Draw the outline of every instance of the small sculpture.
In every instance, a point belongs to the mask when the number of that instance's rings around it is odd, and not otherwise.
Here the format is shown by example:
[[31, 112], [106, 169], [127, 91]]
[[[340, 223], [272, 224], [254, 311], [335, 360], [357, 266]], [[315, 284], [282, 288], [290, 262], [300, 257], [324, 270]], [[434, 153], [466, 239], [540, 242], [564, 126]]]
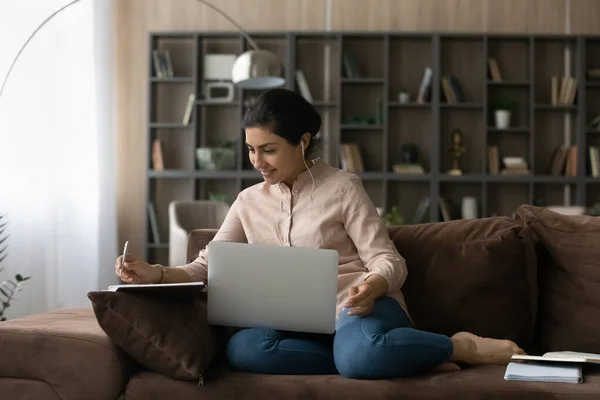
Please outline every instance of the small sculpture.
[[454, 176], [462, 175], [462, 171], [460, 168], [460, 159], [466, 151], [465, 147], [462, 144], [462, 133], [458, 128], [452, 132], [452, 146], [449, 150], [452, 155], [452, 168], [447, 172], [451, 175], [456, 175]]

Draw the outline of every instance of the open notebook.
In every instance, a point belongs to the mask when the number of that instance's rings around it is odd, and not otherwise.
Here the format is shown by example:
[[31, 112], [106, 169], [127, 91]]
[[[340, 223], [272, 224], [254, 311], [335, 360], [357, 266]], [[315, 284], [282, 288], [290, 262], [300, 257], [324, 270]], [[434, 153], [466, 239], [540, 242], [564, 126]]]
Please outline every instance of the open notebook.
[[103, 291], [122, 292], [133, 292], [151, 295], [182, 296], [196, 295], [206, 290], [206, 285], [202, 282], [187, 282], [185, 283], [157, 284], [128, 284], [112, 285]]
[[511, 359], [521, 361], [537, 361], [541, 362], [564, 363], [589, 363], [600, 364], [600, 354], [586, 353], [567, 351], [561, 352], [550, 352], [546, 353], [542, 356], [522, 355], [513, 355]]

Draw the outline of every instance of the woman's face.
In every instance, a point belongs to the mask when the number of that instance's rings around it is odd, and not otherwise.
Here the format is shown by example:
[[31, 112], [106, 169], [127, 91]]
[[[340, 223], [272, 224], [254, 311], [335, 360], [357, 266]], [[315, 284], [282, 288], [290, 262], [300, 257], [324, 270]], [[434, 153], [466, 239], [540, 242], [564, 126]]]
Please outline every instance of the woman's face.
[[252, 127], [245, 130], [246, 136], [246, 143], [249, 153], [249, 158], [255, 169], [260, 172], [267, 183], [272, 185], [283, 182], [290, 186], [296, 178], [305, 168], [300, 145], [293, 146], [285, 139], [260, 127]]

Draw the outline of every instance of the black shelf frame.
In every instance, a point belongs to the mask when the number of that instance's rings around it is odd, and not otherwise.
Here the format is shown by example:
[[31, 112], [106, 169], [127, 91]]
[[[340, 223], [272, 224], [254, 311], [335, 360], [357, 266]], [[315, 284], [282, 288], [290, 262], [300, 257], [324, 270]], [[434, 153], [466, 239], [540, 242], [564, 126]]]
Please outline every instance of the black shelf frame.
[[[382, 48], [382, 75], [353, 79], [343, 77], [342, 71], [328, 71], [336, 78], [331, 99], [315, 99], [314, 105], [320, 110], [331, 112], [338, 117], [328, 135], [336, 140], [330, 163], [339, 167], [339, 145], [345, 134], [355, 135], [363, 131], [371, 131], [381, 139], [381, 164], [383, 168], [358, 174], [365, 183], [370, 183], [374, 199], [379, 199], [377, 206], [388, 210], [391, 206], [392, 186], [425, 185], [429, 197], [436, 200], [442, 191], [442, 184], [447, 188], [455, 184], [476, 188], [480, 202], [480, 217], [490, 216], [490, 185], [514, 184], [527, 186], [526, 198], [531, 205], [536, 199], [536, 188], [545, 185], [568, 185], [573, 188], [572, 205], [586, 205], [590, 188], [600, 187], [600, 179], [587, 176], [588, 145], [591, 135], [600, 135], [600, 131], [589, 131], [586, 124], [593, 116], [588, 114], [587, 93], [592, 90], [600, 91], [600, 82], [586, 79], [590, 42], [600, 46], [600, 36], [571, 35], [411, 32], [361, 32], [319, 31], [283, 32], [258, 31], [249, 33], [256, 40], [275, 40], [285, 47], [281, 57], [285, 66], [286, 88], [296, 90], [295, 69], [299, 62], [298, 45], [300, 39], [328, 41], [338, 50], [332, 54], [330, 68], [341, 67], [345, 40], [380, 40]], [[196, 169], [195, 148], [206, 144], [207, 132], [202, 132], [200, 117], [202, 111], [228, 108], [237, 109], [236, 117], [242, 120], [244, 109], [244, 101], [251, 92], [237, 88], [234, 101], [227, 103], [205, 101], [200, 96], [203, 88], [201, 63], [204, 41], [227, 39], [236, 41], [238, 52], [247, 51], [248, 45], [238, 32], [170, 32], [159, 31], [149, 33], [148, 62], [147, 180], [145, 201], [152, 202], [157, 182], [163, 180], [182, 180], [189, 183], [195, 199], [205, 195], [205, 184], [229, 181], [234, 191], [241, 191], [250, 184], [261, 181], [260, 174], [248, 168], [242, 130], [240, 130], [236, 151], [236, 169], [229, 171], [200, 171]], [[542, 113], [568, 115], [575, 120], [571, 143], [578, 145], [577, 176], [573, 177], [547, 175], [542, 173], [522, 176], [488, 175], [487, 170], [487, 148], [492, 137], [499, 135], [528, 135], [528, 162], [532, 172], [535, 167], [539, 140], [543, 140], [543, 134], [536, 125], [536, 117]], [[403, 105], [390, 97], [392, 76], [396, 72], [391, 63], [391, 42], [404, 40], [422, 43], [431, 49], [430, 60], [433, 71], [430, 100], [423, 105], [413, 101]], [[411, 113], [428, 113], [430, 119], [429, 164], [423, 175], [399, 175], [390, 171], [389, 143], [395, 139], [390, 127], [391, 113], [404, 112], [410, 117]], [[443, 64], [442, 55], [446, 41], [471, 41], [481, 45], [481, 56], [485, 61], [483, 70], [474, 72], [483, 84], [480, 98], [457, 104], [447, 104], [440, 99]], [[537, 98], [536, 70], [544, 60], [536, 60], [536, 47], [547, 41], [570, 43], [575, 54], [572, 75], [578, 79], [576, 104], [567, 106], [554, 106]], [[443, 137], [448, 129], [442, 126], [442, 113], [480, 113], [483, 124], [478, 149], [470, 149], [465, 158], [477, 151], [482, 161], [478, 171], [466, 172], [461, 176], [451, 176], [446, 173], [448, 166], [443, 164]], [[175, 135], [192, 135], [190, 154], [192, 169], [152, 171], [151, 145], [159, 130]], [[492, 42], [517, 41], [527, 48], [527, 77], [511, 77], [499, 82], [489, 79], [487, 69], [487, 58], [490, 54]], [[343, 124], [343, 106], [345, 88], [356, 90], [380, 88], [382, 92], [383, 123], [379, 125]], [[152, 53], [164, 39], [193, 41], [191, 74], [167, 79], [154, 76]], [[490, 109], [488, 102], [492, 90], [515, 90], [527, 95], [528, 124], [503, 130], [496, 129], [489, 117]], [[174, 122], [157, 121], [157, 88], [162, 85], [172, 87], [188, 84], [197, 97], [189, 126]], [[168, 250], [167, 243], [154, 244], [150, 239], [149, 222], [146, 215], [144, 228], [148, 239], [145, 251], [148, 260], [152, 262], [154, 252]], [[439, 209], [430, 207], [428, 221], [440, 221]], [[167, 212], [164, 208], [156, 212]]]

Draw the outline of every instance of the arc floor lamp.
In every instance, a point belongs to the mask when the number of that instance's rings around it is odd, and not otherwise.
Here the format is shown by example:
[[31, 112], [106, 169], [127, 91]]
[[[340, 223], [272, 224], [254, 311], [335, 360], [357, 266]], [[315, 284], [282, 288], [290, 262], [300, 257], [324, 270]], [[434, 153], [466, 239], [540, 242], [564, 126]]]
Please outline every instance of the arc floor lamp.
[[[283, 75], [284, 69], [279, 57], [270, 51], [259, 48], [255, 42], [245, 30], [228, 15], [212, 4], [204, 0], [195, 0], [206, 5], [220, 14], [233, 24], [239, 31], [242, 36], [248, 41], [252, 49], [242, 53], [236, 59], [233, 65], [231, 73], [232, 81], [236, 86], [246, 89], [267, 89], [282, 86], [285, 82]], [[55, 11], [49, 16], [36, 28], [23, 45], [12, 62], [4, 79], [0, 88], [0, 99], [13, 69], [22, 52], [35, 35], [39, 32], [41, 28], [53, 18], [64, 10], [83, 0], [74, 0]]]

